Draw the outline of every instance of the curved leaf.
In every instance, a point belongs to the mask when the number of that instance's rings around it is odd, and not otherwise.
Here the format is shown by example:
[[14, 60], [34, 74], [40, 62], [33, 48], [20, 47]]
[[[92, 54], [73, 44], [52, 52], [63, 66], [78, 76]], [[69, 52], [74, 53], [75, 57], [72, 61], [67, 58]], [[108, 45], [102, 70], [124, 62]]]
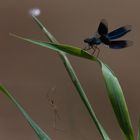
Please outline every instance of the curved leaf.
[[109, 98], [116, 116], [119, 123], [120, 127], [128, 140], [134, 140], [133, 131], [129, 115], [127, 107], [123, 94], [122, 90], [119, 83], [117, 79], [112, 72], [110, 68], [101, 61], [88, 53], [84, 51], [79, 48], [74, 47], [69, 45], [58, 44], [43, 42], [32, 40], [24, 38], [17, 36], [15, 37], [17, 37], [24, 40], [39, 46], [46, 47], [52, 49], [56, 51], [63, 51], [70, 54], [81, 57], [95, 61], [99, 63], [101, 67], [103, 75], [105, 80], [108, 93]]
[[123, 93], [123, 92], [120, 85], [118, 80], [116, 76], [110, 71], [109, 67], [100, 61], [102, 72], [106, 85], [108, 93], [108, 96], [112, 105], [114, 111], [116, 116], [121, 129], [123, 130], [121, 131], [123, 131], [126, 138], [126, 139], [130, 140], [134, 140], [133, 130], [132, 127], [129, 115], [128, 110]]
[[10, 93], [3, 85], [0, 85], [0, 91], [10, 99], [11, 102], [12, 100], [12, 102], [18, 109], [24, 117], [31, 127], [35, 132], [35, 133], [38, 137], [40, 140], [51, 140], [51, 138], [37, 125], [31, 118], [28, 114], [23, 108], [16, 100]]

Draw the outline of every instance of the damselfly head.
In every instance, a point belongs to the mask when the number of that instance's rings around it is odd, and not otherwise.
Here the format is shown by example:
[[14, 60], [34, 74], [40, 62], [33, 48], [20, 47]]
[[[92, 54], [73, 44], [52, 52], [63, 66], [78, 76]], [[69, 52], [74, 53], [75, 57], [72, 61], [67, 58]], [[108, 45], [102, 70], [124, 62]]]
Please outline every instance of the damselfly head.
[[86, 43], [89, 43], [90, 42], [90, 38], [88, 38], [84, 39], [85, 44]]

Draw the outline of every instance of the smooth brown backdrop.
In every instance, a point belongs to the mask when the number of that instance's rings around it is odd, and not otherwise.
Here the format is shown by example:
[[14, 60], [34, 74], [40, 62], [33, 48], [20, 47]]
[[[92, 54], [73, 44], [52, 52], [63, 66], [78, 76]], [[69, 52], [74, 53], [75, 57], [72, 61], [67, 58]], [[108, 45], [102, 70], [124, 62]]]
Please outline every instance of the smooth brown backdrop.
[[[47, 27], [52, 34], [62, 43], [71, 44], [83, 48], [84, 46], [83, 39], [93, 34], [97, 29], [97, 27], [101, 19], [104, 18], [108, 21], [110, 30], [126, 24], [131, 24], [133, 27], [133, 31], [123, 38], [134, 41], [134, 46], [120, 50], [114, 50], [101, 46], [100, 58], [111, 67], [119, 78], [121, 84], [124, 91], [125, 97], [127, 102], [136, 136], [140, 111], [139, 107], [140, 95], [139, 93], [140, 89], [140, 79], [139, 74], [140, 70], [140, 66], [139, 62], [140, 56], [139, 36], [140, 32], [140, 21], [139, 16], [140, 10], [139, 6], [140, 4], [139, 0], [127, 1], [129, 0], [118, 0], [114, 1], [110, 0], [58, 0], [11, 0], [1, 0], [0, 7], [0, 82], [4, 84], [12, 93], [16, 98], [25, 108], [36, 122], [46, 131], [53, 140], [78, 140], [101, 139], [101, 138], [96, 128], [88, 114], [75, 89], [60, 59], [56, 53], [48, 49], [38, 47], [9, 36], [10, 32], [27, 37], [45, 41], [46, 39], [40, 30], [32, 20], [31, 16], [29, 14], [29, 9], [36, 7], [41, 9], [41, 14], [39, 18]], [[110, 136], [112, 140], [124, 139], [119, 128], [107, 97], [106, 91], [99, 67], [96, 63], [72, 56], [68, 56], [92, 104], [99, 119]], [[9, 101], [6, 97], [0, 94], [0, 140], [38, 140], [38, 139], [32, 130], [15, 107]], [[55, 90], [52, 94], [60, 116], [60, 119], [57, 118], [56, 123], [56, 130], [53, 126], [54, 122], [54, 111], [51, 107], [47, 99], [46, 95], [49, 89], [53, 88], [55, 86]]]

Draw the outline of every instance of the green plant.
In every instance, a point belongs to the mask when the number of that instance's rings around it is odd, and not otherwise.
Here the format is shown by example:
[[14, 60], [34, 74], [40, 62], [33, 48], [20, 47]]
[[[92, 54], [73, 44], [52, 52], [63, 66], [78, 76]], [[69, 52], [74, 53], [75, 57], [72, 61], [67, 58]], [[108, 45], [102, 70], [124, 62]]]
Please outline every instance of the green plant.
[[[78, 79], [76, 74], [69, 61], [66, 55], [67, 53], [73, 55], [87, 59], [96, 62], [100, 66], [104, 80], [106, 85], [108, 96], [117, 119], [119, 125], [124, 135], [127, 140], [134, 140], [133, 128], [132, 127], [130, 118], [124, 96], [121, 87], [117, 78], [110, 68], [100, 60], [94, 56], [91, 55], [85, 51], [77, 47], [76, 47], [69, 45], [60, 44], [54, 37], [44, 26], [37, 18], [33, 16], [34, 21], [38, 24], [40, 28], [47, 37], [48, 38], [50, 42], [43, 42], [29, 39], [25, 38], [12, 34], [11, 35], [18, 38], [28, 42], [39, 46], [48, 48], [58, 52], [59, 55], [72, 81], [84, 104], [88, 111], [90, 116], [95, 124], [103, 140], [110, 140], [109, 136], [108, 135], [103, 127], [97, 118], [92, 106], [91, 106], [89, 101]], [[34, 130], [40, 139], [41, 140], [50, 140], [49, 136], [35, 123], [17, 102], [13, 97], [7, 90], [3, 85], [0, 85], [0, 90], [14, 103], [21, 112], [30, 125]], [[138, 140], [140, 140], [139, 136], [138, 134]]]

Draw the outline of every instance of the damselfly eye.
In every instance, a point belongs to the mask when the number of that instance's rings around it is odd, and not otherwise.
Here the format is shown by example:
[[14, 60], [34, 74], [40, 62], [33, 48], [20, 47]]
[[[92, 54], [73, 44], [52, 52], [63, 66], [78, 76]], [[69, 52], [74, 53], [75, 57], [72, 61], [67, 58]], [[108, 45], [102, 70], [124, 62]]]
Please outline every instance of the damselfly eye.
[[83, 42], [88, 43], [89, 42], [89, 38], [83, 40], [85, 41]]

